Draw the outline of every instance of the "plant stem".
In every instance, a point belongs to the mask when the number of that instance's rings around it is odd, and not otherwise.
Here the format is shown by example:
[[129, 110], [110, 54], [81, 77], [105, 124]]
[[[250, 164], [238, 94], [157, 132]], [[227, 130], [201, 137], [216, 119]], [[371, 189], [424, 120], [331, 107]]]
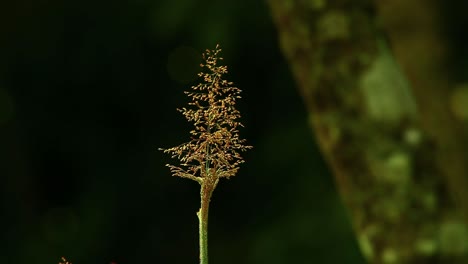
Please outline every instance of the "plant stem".
[[201, 206], [197, 214], [199, 221], [199, 240], [200, 260], [200, 264], [208, 264], [208, 215], [210, 199], [213, 191], [215, 187], [215, 184], [209, 178], [205, 178], [201, 185], [201, 190], [200, 194], [201, 198]]

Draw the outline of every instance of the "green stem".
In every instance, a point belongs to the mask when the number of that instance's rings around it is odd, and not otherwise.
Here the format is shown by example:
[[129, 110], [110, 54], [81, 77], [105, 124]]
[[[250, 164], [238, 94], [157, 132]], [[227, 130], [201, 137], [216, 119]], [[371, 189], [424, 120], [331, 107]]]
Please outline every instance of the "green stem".
[[208, 215], [210, 199], [215, 186], [209, 179], [205, 178], [201, 186], [201, 206], [197, 214], [199, 221], [199, 236], [200, 258], [200, 264], [208, 264]]

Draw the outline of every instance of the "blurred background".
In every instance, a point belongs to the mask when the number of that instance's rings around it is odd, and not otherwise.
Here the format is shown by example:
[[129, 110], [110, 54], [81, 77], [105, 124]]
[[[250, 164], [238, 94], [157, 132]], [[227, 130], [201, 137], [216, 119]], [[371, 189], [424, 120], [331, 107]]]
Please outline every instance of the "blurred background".
[[165, 0], [99, 1], [18, 0], [0, 3], [0, 146], [1, 208], [0, 263], [58, 263], [62, 255], [75, 264], [111, 263], [198, 263], [198, 221], [195, 213], [199, 207], [199, 187], [194, 181], [172, 177], [165, 164], [173, 160], [157, 150], [187, 141], [191, 127], [176, 109], [185, 105], [189, 99], [182, 92], [196, 84], [202, 51], [219, 43], [229, 72], [227, 79], [243, 90], [243, 98], [238, 105], [245, 127], [240, 134], [255, 148], [244, 155], [246, 161], [237, 176], [219, 183], [211, 203], [209, 238], [211, 263], [251, 263], [364, 263], [358, 249], [345, 211], [335, 189], [333, 179], [317, 148], [307, 121], [305, 108], [277, 42], [277, 35], [265, 1]]

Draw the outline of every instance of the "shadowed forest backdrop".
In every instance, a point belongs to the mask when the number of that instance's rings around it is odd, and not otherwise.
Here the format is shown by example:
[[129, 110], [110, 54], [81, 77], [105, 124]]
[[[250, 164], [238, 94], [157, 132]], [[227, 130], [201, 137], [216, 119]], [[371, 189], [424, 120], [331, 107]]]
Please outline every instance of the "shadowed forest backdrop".
[[[410, 179], [415, 171], [426, 171], [420, 165], [436, 164], [440, 157], [412, 153], [438, 153], [437, 134], [428, 136], [422, 131], [446, 127], [460, 138], [457, 149], [466, 146], [468, 91], [463, 84], [467, 77], [466, 24], [463, 11], [468, 7], [463, 1], [451, 1], [450, 5], [422, 10], [417, 6], [382, 5], [383, 1], [310, 1], [304, 6], [305, 1], [210, 1], [180, 0], [96, 1], [18, 0], [0, 3], [0, 146], [1, 208], [0, 263], [57, 263], [63, 255], [75, 264], [106, 263], [195, 263], [198, 257], [197, 236], [198, 184], [172, 176], [164, 165], [170, 160], [157, 149], [186, 141], [190, 127], [175, 109], [187, 103], [183, 91], [196, 84], [201, 52], [220, 43], [229, 73], [227, 79], [244, 91], [238, 105], [245, 127], [240, 134], [255, 148], [245, 154], [245, 162], [236, 177], [221, 182], [214, 194], [210, 212], [210, 262], [215, 263], [348, 263], [352, 264], [375, 263], [440, 263], [439, 249], [448, 243], [453, 261], [459, 261], [468, 250], [467, 228], [461, 217], [466, 199], [464, 180], [458, 176], [450, 177], [452, 184], [432, 198], [423, 192], [439, 185], [437, 180], [422, 184], [405, 184], [402, 197], [395, 194], [400, 188], [399, 179]], [[420, 103], [396, 99], [389, 104], [409, 107], [392, 115], [390, 128], [384, 123], [368, 123], [364, 111], [341, 106], [349, 105], [375, 109], [373, 118], [386, 118], [387, 112], [371, 106], [382, 105], [395, 86], [419, 87], [432, 85], [447, 92], [433, 93], [421, 88], [415, 97], [425, 96], [425, 105], [433, 105], [445, 98], [458, 119], [456, 125], [449, 119], [419, 121]], [[429, 223], [420, 244], [404, 237], [404, 243], [415, 243], [431, 256], [438, 255], [432, 262], [413, 262], [402, 260], [413, 254], [387, 247], [400, 243], [400, 234], [407, 234], [403, 220], [392, 212], [406, 211], [398, 206], [409, 193], [419, 196], [421, 191], [433, 215], [420, 215], [412, 224], [420, 226]], [[400, 77], [360, 77], [379, 55], [383, 62], [403, 65], [401, 70], [390, 71]], [[413, 65], [413, 60], [433, 70], [434, 59], [423, 54], [439, 54], [435, 60], [453, 89], [440, 88], [429, 76], [441, 80]], [[411, 33], [430, 31], [430, 37], [409, 42], [397, 31], [410, 25], [414, 22]], [[364, 180], [383, 171], [384, 185], [366, 181], [364, 185], [350, 184], [360, 169]], [[359, 77], [365, 85], [356, 94], [374, 93], [377, 101], [341, 96], [359, 85]], [[389, 134], [410, 141], [410, 146], [395, 145], [393, 141], [380, 144]], [[458, 203], [432, 203], [440, 195], [446, 199], [451, 188]], [[439, 220], [451, 224], [438, 236], [432, 231]], [[408, 152], [426, 159], [414, 166], [405, 159]], [[359, 63], [341, 59], [356, 56], [356, 46], [362, 47]], [[336, 147], [359, 150], [342, 158]], [[462, 164], [465, 152], [445, 158]], [[382, 229], [391, 231], [391, 241], [380, 240]], [[405, 61], [405, 47], [411, 55], [418, 50], [422, 55]], [[397, 14], [422, 14], [401, 22]], [[372, 207], [374, 200], [377, 210], [365, 215], [362, 208]], [[436, 16], [437, 34], [431, 35], [435, 26], [429, 23]], [[427, 175], [439, 176], [429, 165]], [[329, 116], [329, 109], [345, 115]], [[337, 98], [347, 98], [351, 101], [345, 104]], [[394, 231], [394, 223], [405, 228]], [[389, 162], [381, 165], [380, 156]], [[455, 251], [449, 245], [457, 241]], [[358, 129], [345, 130], [354, 124]], [[312, 128], [316, 129], [317, 145]], [[333, 125], [323, 125], [324, 119]]]

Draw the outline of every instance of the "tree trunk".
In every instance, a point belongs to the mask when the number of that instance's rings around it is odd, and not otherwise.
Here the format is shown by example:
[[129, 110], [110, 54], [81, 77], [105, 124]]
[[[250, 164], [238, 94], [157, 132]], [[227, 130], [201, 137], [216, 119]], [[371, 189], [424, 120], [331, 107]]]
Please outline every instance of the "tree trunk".
[[[419, 36], [411, 32], [401, 38], [399, 30], [406, 27], [398, 21], [398, 12], [389, 12], [389, 6], [406, 9], [405, 1], [417, 6], [429, 5], [422, 9], [408, 9], [405, 23], [414, 22], [414, 30], [433, 25], [430, 2], [420, 0], [414, 1], [328, 0], [297, 1], [269, 0], [272, 16], [277, 26], [281, 47], [289, 63], [310, 114], [310, 120], [321, 149], [335, 175], [341, 196], [348, 209], [361, 250], [369, 263], [468, 263], [468, 197], [467, 168], [468, 160], [462, 144], [467, 141], [463, 136], [463, 120], [457, 120], [454, 116], [447, 75], [439, 69], [444, 65], [444, 56], [439, 34], [431, 31]], [[424, 53], [421, 49], [421, 41], [430, 45]], [[410, 14], [426, 11], [412, 21]], [[378, 21], [383, 21], [389, 36], [379, 26]], [[436, 60], [427, 55], [436, 52]], [[387, 38], [391, 40], [391, 50]], [[382, 15], [378, 18], [377, 9]]]

